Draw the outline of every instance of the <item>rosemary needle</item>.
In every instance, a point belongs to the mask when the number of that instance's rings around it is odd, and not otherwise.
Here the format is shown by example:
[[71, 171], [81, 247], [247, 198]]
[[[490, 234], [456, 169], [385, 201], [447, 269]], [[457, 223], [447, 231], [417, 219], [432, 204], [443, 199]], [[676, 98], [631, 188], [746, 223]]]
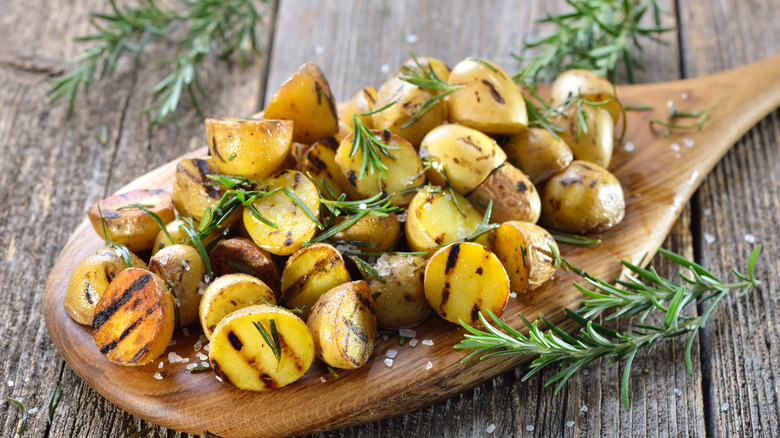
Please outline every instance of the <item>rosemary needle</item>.
[[28, 421], [28, 411], [24, 404], [20, 401], [14, 398], [10, 397], [6, 397], [6, 401], [7, 400], [15, 404], [21, 410], [22, 416], [19, 426], [17, 430], [17, 435], [22, 435], [25, 431], [27, 427]]

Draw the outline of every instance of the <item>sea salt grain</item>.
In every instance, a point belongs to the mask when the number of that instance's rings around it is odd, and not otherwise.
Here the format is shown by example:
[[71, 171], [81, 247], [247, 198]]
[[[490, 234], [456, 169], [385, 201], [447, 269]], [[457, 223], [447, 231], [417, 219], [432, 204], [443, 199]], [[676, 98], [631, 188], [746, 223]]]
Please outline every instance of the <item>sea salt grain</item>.
[[398, 351], [394, 349], [389, 349], [388, 351], [387, 349], [386, 355], [387, 357], [392, 359], [396, 357], [398, 353]]
[[206, 361], [208, 358], [209, 357], [201, 353], [198, 353], [197, 355], [198, 359], [202, 361]]
[[189, 332], [188, 328], [184, 327], [182, 330], [182, 332], [185, 337], [189, 337], [190, 336], [190, 332]]
[[672, 143], [670, 146], [671, 149], [676, 152], [680, 150], [680, 146], [679, 144], [675, 142], [676, 143]]
[[178, 355], [174, 352], [169, 352], [168, 357], [169, 364], [170, 363], [175, 363], [180, 362], [184, 359], [182, 357]]
[[573, 421], [567, 421], [566, 423], [566, 427], [570, 428], [574, 426], [575, 424], [575, 422]]
[[414, 347], [418, 344], [419, 340], [417, 338], [413, 338], [408, 342], [409, 346]]
[[487, 428], [486, 431], [488, 434], [492, 434], [495, 430], [496, 428], [495, 424], [491, 423]]
[[188, 370], [192, 370], [192, 369], [197, 367], [198, 365], [197, 363], [193, 363], [186, 366], [187, 371]]
[[217, 380], [221, 382], [223, 381], [219, 376], [215, 376]]
[[427, 339], [426, 339], [422, 341], [422, 344], [428, 346], [433, 346], [434, 344], [433, 340]]
[[416, 335], [416, 331], [411, 329], [407, 329], [405, 328], [399, 330], [399, 335], [408, 338], [414, 338]]
[[745, 234], [744, 238], [746, 242], [751, 244], [755, 243], [755, 236], [751, 234]]
[[25, 379], [24, 377], [24, 382], [26, 383], [30, 381], [30, 379], [31, 378], [27, 377]]
[[690, 148], [694, 145], [694, 140], [690, 138], [686, 138], [682, 140], [685, 145], [686, 146]]
[[386, 341], [390, 338], [389, 337], [388, 335], [382, 335], [383, 340]]
[[392, 367], [393, 363], [393, 359], [387, 358], [385, 359], [384, 360], [384, 364], [388, 367]]
[[432, 362], [430, 361], [428, 361], [426, 365], [426, 370], [430, 370], [433, 366]]
[[713, 211], [709, 208], [705, 208], [704, 211], [704, 216], [711, 216], [712, 212]]
[[13, 380], [8, 380], [7, 383], [8, 386], [10, 387], [14, 386], [14, 384]]
[[517, 296], [517, 293], [513, 292], [510, 292], [509, 295], [509, 297], [514, 298], [518, 297]]
[[715, 240], [716, 240], [714, 236], [708, 233], [704, 233], [704, 238], [707, 244], [711, 244], [715, 242]]
[[37, 413], [38, 412], [38, 408], [36, 407], [33, 408], [28, 410], [28, 414], [31, 415], [33, 415]]
[[525, 429], [530, 432], [530, 431], [534, 431], [534, 429], [535, 429], [533, 425], [527, 425]]
[[671, 100], [670, 99], [667, 103], [668, 108], [674, 108], [674, 102]]
[[583, 376], [588, 376], [589, 374], [589, 370], [585, 369], [582, 372]]
[[380, 68], [381, 72], [384, 74], [385, 74], [389, 73], [390, 69], [389, 65], [387, 64], [382, 64]]
[[177, 341], [174, 339], [173, 339], [169, 342], [168, 347], [170, 347], [176, 345]]
[[413, 44], [418, 42], [419, 41], [419, 37], [415, 34], [409, 34], [407, 35], [406, 36], [405, 41], [410, 44]]
[[635, 150], [635, 146], [633, 142], [629, 141], [627, 141], [624, 146], [624, 150], [628, 152], [631, 152]]
[[201, 367], [209, 367], [209, 363], [204, 361], [205, 362], [201, 362]]
[[729, 403], [723, 403], [720, 408], [722, 412], [728, 410], [729, 406]]
[[158, 380], [162, 380], [163, 378], [163, 376], [158, 372], [159, 373], [155, 373], [153, 377]]
[[316, 46], [314, 49], [315, 54], [318, 55], [322, 55], [324, 52], [324, 48], [321, 46]]
[[158, 368], [162, 369], [161, 368], [163, 367], [164, 363], [164, 361], [162, 361], [158, 364]]
[[585, 405], [583, 405], [580, 410], [580, 411], [584, 413], [587, 412], [588, 412], [588, 407]]
[[674, 393], [679, 396], [680, 395], [682, 395], [682, 390], [678, 389], [679, 388], [674, 388]]
[[682, 96], [681, 96], [683, 100], [687, 100], [688, 98], [688, 94], [684, 92], [683, 94], [682, 92]]
[[323, 383], [325, 383], [327, 381], [324, 377], [320, 377], [320, 381]]

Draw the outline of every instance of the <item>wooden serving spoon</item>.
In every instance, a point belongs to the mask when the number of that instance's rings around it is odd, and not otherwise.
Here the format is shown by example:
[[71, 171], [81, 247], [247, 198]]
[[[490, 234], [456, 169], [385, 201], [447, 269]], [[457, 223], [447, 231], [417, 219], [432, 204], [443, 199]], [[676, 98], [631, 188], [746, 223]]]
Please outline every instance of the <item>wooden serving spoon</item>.
[[[90, 330], [71, 321], [62, 306], [67, 281], [78, 261], [104, 245], [86, 219], [74, 232], [55, 263], [45, 287], [44, 312], [50, 336], [65, 360], [86, 382], [113, 403], [135, 415], [165, 427], [197, 434], [208, 432], [221, 436], [274, 436], [326, 430], [368, 422], [412, 411], [455, 395], [528, 361], [531, 357], [511, 355], [460, 363], [467, 353], [453, 348], [463, 337], [464, 329], [438, 319], [435, 325], [417, 327], [417, 339], [430, 342], [400, 346], [394, 337], [385, 341], [378, 339], [372, 361], [360, 370], [340, 371], [337, 381], [318, 363], [300, 380], [279, 390], [262, 393], [243, 391], [216, 380], [212, 372], [192, 374], [184, 367], [197, 361], [204, 350], [194, 351], [201, 330], [192, 327], [190, 336], [176, 335], [177, 343], [168, 349], [190, 362], [169, 364], [165, 356], [144, 367], [120, 367], [108, 362], [95, 348]], [[620, 259], [644, 266], [651, 260], [683, 208], [707, 174], [733, 144], [757, 122], [780, 105], [780, 54], [744, 67], [701, 78], [672, 82], [617, 87], [620, 100], [627, 104], [638, 103], [650, 104], [652, 111], [629, 113], [626, 139], [635, 147], [617, 147], [610, 170], [619, 178], [627, 194], [626, 217], [619, 226], [599, 236], [604, 242], [592, 247], [562, 246], [563, 256], [590, 273], [612, 283], [621, 273]], [[563, 307], [576, 307], [582, 296], [571, 284], [576, 275], [559, 270], [554, 279], [535, 291], [511, 300], [504, 314], [509, 325], [522, 328], [518, 312], [532, 319], [541, 312], [564, 329], [573, 330], [574, 324], [563, 316]], [[673, 131], [669, 138], [648, 128], [650, 118], [665, 119], [669, 112], [668, 101], [684, 112], [707, 108], [720, 100], [719, 106], [711, 113], [703, 130]], [[119, 192], [137, 188], [171, 188], [177, 159], [133, 181]], [[399, 350], [391, 366], [384, 364], [387, 349]], [[205, 148], [195, 154], [205, 155]]]

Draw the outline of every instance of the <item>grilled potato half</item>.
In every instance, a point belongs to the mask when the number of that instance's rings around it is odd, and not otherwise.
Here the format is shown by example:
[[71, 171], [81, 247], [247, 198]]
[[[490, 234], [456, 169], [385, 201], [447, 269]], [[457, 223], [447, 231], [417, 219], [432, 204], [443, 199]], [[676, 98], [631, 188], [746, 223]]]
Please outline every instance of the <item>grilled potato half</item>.
[[281, 283], [282, 294], [284, 302], [288, 307], [300, 309], [302, 319], [306, 320], [320, 296], [337, 286], [350, 281], [351, 279], [341, 254], [331, 245], [322, 243], [302, 248], [288, 259], [282, 272]]
[[213, 272], [215, 277], [236, 273], [244, 273], [255, 277], [261, 280], [274, 291], [278, 298], [280, 291], [280, 270], [275, 259], [266, 251], [249, 239], [237, 237], [220, 241], [211, 251], [209, 256]]
[[461, 321], [472, 326], [479, 322], [479, 314], [489, 308], [497, 316], [502, 314], [507, 302], [510, 291], [510, 281], [504, 267], [498, 257], [481, 245], [474, 243], [454, 243], [439, 250], [431, 257], [425, 270], [424, 285], [426, 298], [433, 309], [444, 319], [454, 323]]
[[267, 177], [278, 170], [288, 157], [292, 146], [293, 128], [293, 122], [288, 120], [264, 120], [232, 118], [218, 119], [208, 118], [205, 123], [210, 154], [217, 169], [224, 174], [243, 176], [257, 180]]
[[174, 298], [166, 286], [164, 281], [150, 271], [136, 268], [130, 268], [118, 273], [96, 305], [92, 328], [95, 343], [99, 351], [113, 363], [128, 366], [141, 366], [151, 363], [164, 352], [171, 340], [175, 325], [175, 309]]
[[546, 230], [534, 224], [518, 221], [509, 221], [502, 224], [492, 232], [490, 238], [493, 251], [502, 263], [510, 279], [510, 286], [513, 291], [520, 293], [535, 289], [551, 278], [556, 269], [554, 257], [550, 245], [557, 253], [558, 247], [554, 239]]
[[378, 259], [374, 267], [386, 282], [382, 282], [372, 276], [368, 276], [366, 280], [373, 293], [378, 327], [388, 330], [397, 330], [403, 328], [411, 328], [423, 323], [432, 310], [425, 297], [423, 281], [426, 262], [426, 258], [413, 256], [385, 255]]
[[[207, 207], [214, 209], [225, 192], [225, 188], [215, 184], [208, 176], [219, 174], [212, 158], [201, 159], [197, 158], [181, 160], [177, 165], [174, 179], [173, 192], [173, 202], [179, 215], [192, 218], [196, 221], [200, 222]], [[236, 222], [241, 216], [239, 207], [228, 219], [225, 225], [230, 225]]]
[[174, 212], [171, 194], [162, 190], [150, 190], [140, 189], [109, 197], [90, 207], [87, 213], [93, 227], [100, 237], [104, 237], [101, 216], [106, 229], [107, 238], [116, 243], [125, 245], [132, 253], [152, 249], [159, 227], [151, 215], [138, 208], [127, 208], [132, 204], [138, 204], [158, 215], [164, 224], [174, 220]]
[[207, 338], [212, 339], [213, 333], [219, 323], [223, 318], [236, 310], [251, 306], [269, 303], [276, 304], [273, 291], [262, 281], [248, 274], [229, 274], [216, 278], [207, 288], [201, 299], [199, 311], [199, 317], [203, 331]]
[[312, 337], [305, 323], [295, 315], [284, 309], [266, 305], [255, 305], [238, 310], [223, 319], [216, 327], [212, 335], [209, 352], [209, 361], [217, 376], [225, 382], [244, 390], [263, 391], [277, 389], [295, 381], [304, 375], [314, 361], [314, 346]]
[[176, 245], [168, 246], [157, 252], [149, 261], [149, 270], [161, 278], [170, 289], [175, 299], [177, 312], [177, 327], [183, 327], [197, 321], [201, 296], [199, 292], [200, 284], [206, 273], [204, 264], [197, 250], [191, 246], [178, 244]]
[[369, 286], [363, 281], [354, 281], [337, 286], [320, 297], [310, 314], [307, 324], [314, 339], [315, 351], [318, 357], [330, 366], [345, 369], [354, 369], [365, 365], [373, 352], [374, 338], [376, 334], [376, 319], [374, 305]]

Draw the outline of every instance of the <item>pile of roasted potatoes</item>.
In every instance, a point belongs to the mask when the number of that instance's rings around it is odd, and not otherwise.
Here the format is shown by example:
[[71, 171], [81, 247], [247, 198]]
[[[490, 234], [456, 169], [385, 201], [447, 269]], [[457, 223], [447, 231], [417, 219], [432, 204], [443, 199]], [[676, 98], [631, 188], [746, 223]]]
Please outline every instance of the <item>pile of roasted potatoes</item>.
[[[132, 367], [149, 364], [166, 351], [175, 329], [198, 322], [209, 341], [209, 364], [220, 379], [240, 388], [259, 391], [283, 387], [304, 375], [316, 356], [331, 368], [359, 368], [369, 362], [378, 328], [389, 330], [412, 328], [428, 319], [432, 310], [448, 322], [477, 324], [481, 312], [502, 313], [512, 292], [520, 296], [544, 284], [555, 272], [556, 241], [540, 224], [565, 233], [582, 234], [607, 231], [622, 220], [625, 207], [623, 189], [608, 168], [620, 106], [613, 85], [599, 75], [579, 70], [564, 73], [553, 83], [551, 104], [576, 97], [601, 104], [566, 107], [553, 118], [558, 134], [530, 126], [523, 89], [495, 63], [469, 57], [450, 69], [436, 58], [412, 58], [378, 89], [364, 87], [338, 112], [327, 79], [313, 62], [305, 64], [277, 90], [264, 112], [249, 118], [206, 119], [209, 157], [183, 159], [177, 166], [172, 191], [138, 190], [106, 198], [88, 210], [90, 222], [108, 245], [79, 262], [69, 281], [63, 305], [72, 320], [91, 327], [97, 349], [111, 362]], [[446, 85], [448, 92], [416, 85], [405, 79], [417, 73]]]

